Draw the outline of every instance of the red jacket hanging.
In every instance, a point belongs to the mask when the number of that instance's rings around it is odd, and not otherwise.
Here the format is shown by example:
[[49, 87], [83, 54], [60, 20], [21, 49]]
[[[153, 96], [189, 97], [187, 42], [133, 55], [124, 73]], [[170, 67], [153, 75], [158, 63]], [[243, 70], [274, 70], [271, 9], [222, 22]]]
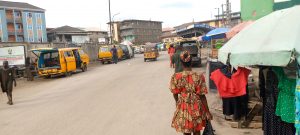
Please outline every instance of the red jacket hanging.
[[220, 95], [222, 98], [226, 98], [233, 97], [242, 96], [246, 94], [246, 89], [248, 81], [248, 77], [251, 71], [245, 68], [243, 68], [239, 67], [237, 71], [231, 77], [231, 78], [226, 77], [221, 71], [220, 69], [215, 70], [217, 71], [212, 72], [210, 77], [214, 82], [216, 85]]

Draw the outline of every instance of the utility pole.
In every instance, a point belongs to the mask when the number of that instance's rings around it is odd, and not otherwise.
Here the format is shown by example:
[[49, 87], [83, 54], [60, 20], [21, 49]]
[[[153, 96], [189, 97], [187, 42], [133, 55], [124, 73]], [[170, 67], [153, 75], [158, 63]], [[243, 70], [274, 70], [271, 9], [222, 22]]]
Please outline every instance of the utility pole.
[[110, 0], [108, 0], [109, 4], [109, 16], [110, 24], [109, 22], [110, 26], [110, 44], [114, 43], [113, 42], [112, 39], [113, 41], [112, 36], [112, 26], [111, 13], [111, 5]]
[[216, 26], [220, 27], [220, 8], [214, 8], [218, 10], [218, 14], [216, 19], [218, 20], [216, 21], [218, 25]]
[[[222, 9], [222, 21], [221, 21], [223, 25], [225, 24], [224, 21], [224, 10], [223, 6], [224, 4], [221, 5]], [[223, 27], [223, 26], [222, 25], [222, 27]]]
[[230, 4], [229, 0], [226, 0], [226, 9], [227, 17], [226, 18], [227, 26], [231, 26], [231, 2]]

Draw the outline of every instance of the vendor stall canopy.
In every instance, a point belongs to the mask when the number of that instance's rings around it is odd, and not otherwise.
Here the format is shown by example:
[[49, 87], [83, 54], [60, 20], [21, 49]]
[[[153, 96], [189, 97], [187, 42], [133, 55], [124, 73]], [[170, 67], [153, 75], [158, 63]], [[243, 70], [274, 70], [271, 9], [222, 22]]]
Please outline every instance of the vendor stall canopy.
[[230, 30], [227, 28], [217, 28], [209, 32], [204, 36], [202, 37], [202, 41], [209, 41], [215, 39], [221, 39], [226, 37], [226, 33]]
[[253, 21], [247, 21], [243, 22], [237, 25], [230, 29], [231, 30], [226, 33], [226, 38], [229, 39], [233, 38], [233, 37], [245, 28], [253, 23]]
[[300, 55], [299, 57], [300, 49], [300, 6], [296, 6], [291, 8], [277, 11], [270, 14], [256, 21], [251, 25], [247, 27], [226, 43], [219, 51], [219, 59], [222, 63], [226, 63], [228, 59], [232, 65], [239, 66], [263, 65], [268, 66], [280, 66], [284, 67], [294, 59], [297, 59], [300, 64]]

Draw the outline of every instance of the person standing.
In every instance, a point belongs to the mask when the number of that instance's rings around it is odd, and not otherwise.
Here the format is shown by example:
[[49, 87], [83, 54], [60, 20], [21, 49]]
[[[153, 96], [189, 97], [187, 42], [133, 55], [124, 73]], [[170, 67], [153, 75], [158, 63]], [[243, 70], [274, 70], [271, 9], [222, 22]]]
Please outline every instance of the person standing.
[[3, 69], [1, 69], [0, 74], [0, 79], [2, 92], [6, 93], [8, 98], [8, 100], [7, 104], [12, 105], [13, 105], [12, 97], [13, 85], [13, 81], [16, 88], [16, 82], [15, 77], [14, 70], [13, 68], [9, 68], [9, 66], [8, 61], [4, 61], [3, 64]]
[[25, 67], [25, 69], [27, 77], [27, 81], [33, 81], [34, 79], [32, 73], [31, 67], [32, 63], [31, 65], [31, 61], [30, 57], [26, 57], [25, 64], [26, 69]]
[[183, 70], [182, 61], [181, 63], [180, 56], [181, 52], [182, 54], [183, 49], [182, 45], [177, 45], [175, 48], [175, 53], [172, 58], [172, 63], [174, 67], [175, 65], [175, 73], [182, 72]]
[[207, 87], [206, 87], [204, 74], [200, 74], [192, 71], [191, 64], [191, 57], [189, 52], [185, 51], [181, 53], [180, 57], [183, 67], [183, 71], [175, 74], [171, 78], [170, 85], [170, 89], [173, 94], [174, 98], [176, 102], [176, 111], [175, 111], [171, 126], [176, 129], [177, 132], [181, 132], [185, 135], [191, 135], [192, 133], [195, 135], [200, 135], [201, 130], [205, 127], [207, 120], [212, 120], [212, 116], [209, 110], [205, 94], [207, 94]]
[[110, 50], [112, 54], [113, 63], [116, 64], [117, 64], [118, 61], [117, 50], [116, 46], [114, 45], [112, 49]]
[[174, 45], [172, 44], [171, 44], [168, 50], [168, 53], [170, 57], [170, 68], [174, 68], [172, 62], [172, 56], [174, 55], [175, 51]]

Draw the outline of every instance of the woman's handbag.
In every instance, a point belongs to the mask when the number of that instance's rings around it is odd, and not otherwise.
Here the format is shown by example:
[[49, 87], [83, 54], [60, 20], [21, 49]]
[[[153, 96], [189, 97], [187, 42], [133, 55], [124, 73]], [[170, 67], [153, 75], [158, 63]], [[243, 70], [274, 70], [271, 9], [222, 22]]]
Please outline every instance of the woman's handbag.
[[214, 130], [212, 126], [210, 121], [207, 120], [206, 122], [206, 126], [204, 130], [202, 135], [215, 135]]

